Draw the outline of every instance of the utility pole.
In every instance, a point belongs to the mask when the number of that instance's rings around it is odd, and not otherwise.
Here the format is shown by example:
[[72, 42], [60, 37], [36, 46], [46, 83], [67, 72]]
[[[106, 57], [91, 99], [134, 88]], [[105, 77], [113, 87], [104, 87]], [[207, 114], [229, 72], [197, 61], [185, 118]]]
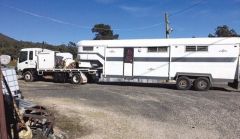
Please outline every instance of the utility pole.
[[[167, 40], [170, 36], [171, 31], [172, 33], [172, 28], [170, 28], [169, 17], [167, 13], [165, 13], [165, 28], [166, 38]], [[171, 55], [171, 46], [169, 46], [169, 56], [168, 71], [168, 78], [167, 82], [170, 82], [171, 78], [171, 69], [170, 71], [171, 67], [171, 58], [172, 60]]]
[[169, 18], [168, 13], [165, 13], [165, 29], [166, 33], [165, 31], [166, 34], [166, 38], [169, 38], [170, 36], [170, 32], [171, 34], [172, 30], [170, 27]]

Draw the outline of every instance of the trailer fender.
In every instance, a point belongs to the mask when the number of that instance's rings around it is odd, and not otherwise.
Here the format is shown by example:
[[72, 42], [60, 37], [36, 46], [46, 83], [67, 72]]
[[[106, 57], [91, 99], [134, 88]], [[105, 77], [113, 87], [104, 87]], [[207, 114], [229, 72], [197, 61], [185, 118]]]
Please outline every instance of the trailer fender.
[[177, 72], [174, 78], [174, 80], [178, 80], [177, 79], [182, 76], [186, 76], [193, 80], [194, 80], [200, 77], [204, 77], [209, 79], [211, 85], [213, 83], [213, 79], [211, 74], [201, 73], [191, 73], [179, 72], [178, 74]]

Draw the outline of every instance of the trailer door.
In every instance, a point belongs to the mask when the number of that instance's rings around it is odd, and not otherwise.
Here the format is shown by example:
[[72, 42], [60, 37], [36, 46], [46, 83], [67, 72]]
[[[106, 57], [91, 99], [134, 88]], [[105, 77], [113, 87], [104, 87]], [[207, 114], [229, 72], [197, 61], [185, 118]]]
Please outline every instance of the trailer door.
[[134, 52], [134, 48], [124, 48], [124, 52], [123, 67], [123, 72], [124, 76], [129, 76], [127, 77], [132, 76], [133, 76], [133, 62]]

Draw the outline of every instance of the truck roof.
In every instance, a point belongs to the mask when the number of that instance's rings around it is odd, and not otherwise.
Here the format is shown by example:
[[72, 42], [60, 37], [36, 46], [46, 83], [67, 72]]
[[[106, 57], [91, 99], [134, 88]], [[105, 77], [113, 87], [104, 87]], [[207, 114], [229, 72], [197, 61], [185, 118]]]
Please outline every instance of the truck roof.
[[162, 39], [135, 39], [117, 40], [86, 40], [80, 41], [76, 44], [79, 46], [107, 46], [112, 47], [110, 46], [116, 47], [120, 46], [118, 47], [126, 46], [133, 47], [138, 46], [136, 47], [147, 46], [162, 46], [181, 45], [203, 45], [222, 44], [226, 44], [224, 45], [231, 44], [240, 44], [240, 37], [229, 37], [227, 38], [180, 38]]
[[23, 51], [32, 51], [30, 50], [35, 51], [51, 51], [53, 50], [39, 48], [24, 48], [20, 50]]

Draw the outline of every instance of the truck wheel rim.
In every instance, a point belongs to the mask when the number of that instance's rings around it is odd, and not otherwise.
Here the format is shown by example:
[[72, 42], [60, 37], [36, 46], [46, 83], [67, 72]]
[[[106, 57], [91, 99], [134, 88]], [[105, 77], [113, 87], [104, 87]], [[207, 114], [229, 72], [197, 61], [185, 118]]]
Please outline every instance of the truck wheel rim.
[[75, 77], [74, 75], [73, 80], [75, 83], [79, 81], [78, 77], [76, 75]]
[[31, 78], [32, 77], [28, 74], [26, 74], [25, 77], [26, 80], [30, 80]]
[[182, 88], [186, 88], [187, 86], [187, 81], [186, 80], [182, 80], [179, 82], [179, 86]]
[[198, 85], [200, 89], [201, 88], [203, 89], [207, 87], [207, 83], [206, 82], [202, 80], [203, 81], [199, 81]]

